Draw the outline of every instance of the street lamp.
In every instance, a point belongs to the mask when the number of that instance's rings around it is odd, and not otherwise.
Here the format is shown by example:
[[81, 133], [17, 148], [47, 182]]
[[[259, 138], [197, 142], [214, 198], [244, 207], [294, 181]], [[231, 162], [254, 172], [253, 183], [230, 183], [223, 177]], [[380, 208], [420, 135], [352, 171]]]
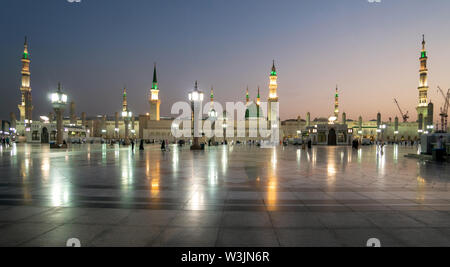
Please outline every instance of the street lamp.
[[67, 95], [62, 92], [61, 84], [59, 82], [57, 91], [51, 94], [50, 98], [52, 103], [53, 108], [57, 117], [57, 138], [56, 143], [59, 147], [60, 146], [64, 143], [63, 142], [62, 116], [67, 103]]
[[191, 103], [192, 115], [192, 119], [191, 117], [194, 134], [193, 141], [193, 145], [191, 146], [191, 150], [201, 150], [201, 146], [199, 142], [200, 136], [200, 131], [199, 131], [201, 116], [201, 112], [202, 102], [204, 98], [204, 96], [203, 92], [199, 91], [198, 88], [198, 83], [196, 80], [194, 91], [190, 92], [188, 96]]
[[226, 120], [224, 117], [224, 121], [222, 125], [223, 129], [223, 135], [224, 139], [223, 143], [225, 146], [226, 142], [226, 130], [228, 126], [226, 122]]
[[125, 128], [125, 144], [129, 145], [128, 141], [129, 142], [128, 138], [129, 134], [130, 123], [129, 123], [133, 115], [131, 111], [128, 111], [128, 108], [122, 112], [122, 116], [124, 120]]
[[215, 120], [217, 117], [217, 112], [213, 109], [212, 108], [209, 112], [209, 117], [213, 120]]
[[212, 134], [212, 139], [211, 137], [210, 141], [213, 145], [215, 142], [215, 125], [217, 118], [217, 113], [213, 107], [211, 107], [211, 110], [209, 112], [209, 118], [211, 122]]

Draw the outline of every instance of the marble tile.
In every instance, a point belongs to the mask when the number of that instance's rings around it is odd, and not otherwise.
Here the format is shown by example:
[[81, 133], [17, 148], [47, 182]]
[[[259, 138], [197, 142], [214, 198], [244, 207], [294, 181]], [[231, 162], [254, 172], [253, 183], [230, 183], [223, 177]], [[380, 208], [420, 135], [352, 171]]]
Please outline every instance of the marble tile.
[[83, 145], [70, 147], [67, 151], [55, 151], [39, 144], [16, 144], [14, 157], [7, 151], [0, 156], [0, 232], [6, 236], [0, 240], [0, 246], [64, 246], [68, 238], [80, 238], [83, 246], [314, 246], [363, 246], [367, 236], [378, 235], [386, 246], [428, 246], [445, 245], [450, 235], [450, 164], [419, 163], [414, 159], [403, 157], [414, 150], [402, 147], [387, 146], [382, 158], [373, 147], [363, 147], [358, 154], [348, 147], [326, 147], [316, 146], [307, 151], [288, 146], [275, 149], [263, 149], [253, 146], [228, 146], [212, 147], [201, 153], [194, 153], [187, 148], [174, 147], [170, 152], [162, 153], [158, 146], [147, 145], [144, 153], [132, 153], [128, 147], [115, 148], [99, 145]]
[[10, 223], [12, 224], [7, 224], [0, 227], [0, 246], [20, 246], [34, 238], [38, 237], [53, 229], [57, 227], [57, 224], [39, 223]]
[[261, 229], [247, 228], [249, 229], [233, 228], [225, 228], [221, 229], [218, 240], [216, 245], [220, 247], [275, 247], [279, 246], [276, 234], [272, 228]]
[[336, 237], [333, 232], [327, 229], [277, 229], [276, 232], [281, 246], [290, 247], [333, 247], [341, 245]]
[[225, 211], [222, 218], [222, 226], [225, 227], [271, 227], [272, 225], [270, 218], [267, 212], [245, 212], [239, 211], [233, 212], [229, 211]]
[[218, 234], [219, 228], [215, 227], [173, 227], [171, 226], [166, 228], [154, 242], [153, 245], [158, 246], [183, 246], [181, 247], [190, 246], [214, 246], [216, 242]]
[[90, 245], [97, 247], [144, 247], [151, 246], [156, 238], [164, 229], [160, 227], [148, 226], [113, 226], [103, 232], [91, 241]]
[[65, 247], [68, 239], [76, 238], [81, 241], [81, 246], [90, 246], [93, 239], [94, 239], [100, 234], [110, 228], [109, 226], [96, 225], [74, 224], [64, 224], [33, 239], [24, 244], [24, 246], [37, 247]]

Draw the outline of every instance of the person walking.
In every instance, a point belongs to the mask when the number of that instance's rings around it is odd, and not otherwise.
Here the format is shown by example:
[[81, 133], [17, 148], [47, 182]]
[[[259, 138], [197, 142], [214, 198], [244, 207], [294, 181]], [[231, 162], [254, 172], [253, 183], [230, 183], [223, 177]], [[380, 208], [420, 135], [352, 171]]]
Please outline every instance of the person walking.
[[438, 140], [437, 141], [437, 146], [436, 148], [440, 150], [444, 148], [443, 141], [443, 136], [439, 136]]
[[144, 142], [142, 138], [140, 142], [139, 150], [142, 151], [144, 150]]

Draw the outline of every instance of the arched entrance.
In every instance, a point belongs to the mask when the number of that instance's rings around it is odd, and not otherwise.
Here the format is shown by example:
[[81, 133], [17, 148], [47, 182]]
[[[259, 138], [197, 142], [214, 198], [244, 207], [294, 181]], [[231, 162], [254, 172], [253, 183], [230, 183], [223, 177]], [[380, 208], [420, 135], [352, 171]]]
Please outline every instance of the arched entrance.
[[42, 130], [41, 137], [41, 143], [46, 144], [50, 143], [49, 142], [49, 135], [48, 130], [45, 126]]
[[329, 130], [328, 139], [328, 144], [329, 146], [333, 146], [337, 145], [337, 139], [336, 132], [333, 128]]

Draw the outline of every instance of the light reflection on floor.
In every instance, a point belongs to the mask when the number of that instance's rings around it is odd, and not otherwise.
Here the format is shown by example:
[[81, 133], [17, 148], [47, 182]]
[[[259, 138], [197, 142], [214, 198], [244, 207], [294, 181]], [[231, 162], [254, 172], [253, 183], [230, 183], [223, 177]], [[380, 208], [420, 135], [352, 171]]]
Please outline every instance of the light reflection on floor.
[[[372, 145], [356, 151], [348, 147], [314, 147], [310, 151], [296, 147], [284, 147], [265, 149], [252, 146], [221, 146], [195, 152], [174, 146], [167, 152], [160, 151], [159, 146], [147, 146], [145, 151], [131, 151], [129, 147], [98, 145], [75, 145], [67, 151], [50, 150], [47, 146], [19, 144], [0, 149], [0, 213], [25, 209], [48, 212], [39, 222], [54, 223], [55, 217], [65, 222], [66, 217], [58, 218], [59, 213], [71, 212], [75, 210], [81, 214], [95, 209], [104, 216], [76, 217], [72, 223], [86, 220], [90, 224], [108, 228], [119, 226], [139, 227], [159, 227], [160, 233], [143, 245], [180, 245], [195, 244], [211, 246], [218, 245], [322, 245], [326, 242], [331, 245], [346, 245], [347, 239], [335, 238], [346, 229], [370, 229], [369, 233], [382, 231], [392, 245], [411, 244], [415, 242], [410, 235], [399, 236], [386, 226], [403, 226], [405, 231], [420, 228], [440, 236], [430, 240], [433, 245], [449, 237], [450, 220], [450, 196], [449, 192], [450, 168], [448, 164], [427, 163], [404, 157], [407, 153], [417, 153], [415, 148], [388, 146], [382, 152]], [[204, 231], [216, 236], [213, 241], [195, 232], [199, 242], [189, 241], [193, 234], [173, 240], [169, 238], [179, 228], [177, 215], [194, 224], [180, 225], [187, 231]], [[21, 223], [36, 217], [34, 213], [12, 222], [6, 215], [0, 217], [0, 235], [3, 224]], [[320, 240], [309, 240], [314, 231], [332, 232], [331, 236]], [[105, 219], [117, 214], [124, 214], [115, 224]], [[142, 221], [151, 218], [148, 224], [140, 225], [136, 217], [143, 216]], [[393, 214], [395, 218], [385, 221], [386, 227], [378, 221]], [[436, 229], [434, 216], [438, 216], [441, 229]], [[243, 241], [237, 233], [251, 236]], [[396, 225], [400, 217], [404, 221], [404, 225]], [[93, 245], [102, 245], [100, 241], [91, 240]], [[38, 240], [29, 244], [46, 245]], [[270, 236], [261, 240], [258, 233]], [[251, 226], [253, 231], [243, 231]], [[236, 239], [229, 238], [235, 233]]]

